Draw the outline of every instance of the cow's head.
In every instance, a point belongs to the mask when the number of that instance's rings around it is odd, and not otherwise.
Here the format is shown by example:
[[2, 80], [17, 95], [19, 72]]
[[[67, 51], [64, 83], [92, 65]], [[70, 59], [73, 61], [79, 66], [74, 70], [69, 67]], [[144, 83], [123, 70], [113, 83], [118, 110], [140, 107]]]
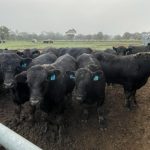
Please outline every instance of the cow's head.
[[91, 70], [88, 68], [82, 68], [78, 69], [76, 72], [72, 72], [72, 71], [67, 74], [70, 74], [70, 78], [74, 80], [75, 80], [76, 86], [76, 99], [81, 102], [82, 102], [87, 98], [88, 90], [90, 87], [90, 85], [99, 83], [99, 80], [100, 82], [103, 75], [102, 71], [100, 70], [96, 70], [98, 71]]
[[15, 86], [15, 75], [21, 72], [26, 70], [27, 69], [29, 65], [32, 60], [33, 59], [29, 59], [19, 58], [14, 55], [10, 55], [10, 57], [4, 56], [4, 58], [2, 62], [1, 63], [1, 71], [2, 69], [4, 83], [3, 83], [5, 88], [11, 88]]
[[55, 84], [56, 81], [57, 83], [60, 74], [61, 74], [60, 70], [54, 69], [48, 69], [45, 67], [41, 65], [36, 65], [38, 66], [34, 66], [30, 68], [27, 72], [27, 82], [30, 89], [30, 101], [31, 105], [36, 105], [40, 103], [42, 101], [43, 101], [44, 96], [47, 91], [49, 86]]
[[126, 55], [127, 48], [123, 46], [118, 46], [120, 47], [113, 47], [113, 50], [115, 50], [117, 54], [118, 55], [122, 55], [120, 56]]

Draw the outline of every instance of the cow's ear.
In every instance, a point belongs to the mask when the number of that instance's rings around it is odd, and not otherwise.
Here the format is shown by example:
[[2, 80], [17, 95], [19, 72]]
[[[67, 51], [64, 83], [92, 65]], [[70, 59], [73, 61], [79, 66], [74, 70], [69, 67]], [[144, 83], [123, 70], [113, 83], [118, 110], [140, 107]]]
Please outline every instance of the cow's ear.
[[94, 81], [100, 81], [101, 80], [103, 75], [102, 71], [95, 71], [97, 72], [93, 72], [92, 75], [91, 80]]
[[24, 58], [26, 59], [22, 59], [20, 63], [20, 67], [24, 69], [26, 69], [32, 61], [32, 59], [30, 58]]
[[36, 50], [32, 52], [33, 58], [34, 58], [40, 55], [40, 51], [38, 50]]
[[75, 71], [66, 71], [67, 78], [68, 76], [69, 78], [70, 79], [75, 80]]
[[39, 54], [40, 56], [40, 51], [38, 50], [36, 50], [31, 53], [33, 54]]
[[88, 65], [88, 67], [91, 71], [95, 71], [101, 69], [100, 66], [92, 64]]
[[16, 54], [22, 57], [24, 56], [23, 52], [19, 51], [17, 51]]
[[115, 47], [113, 47], [113, 50], [117, 51], [117, 48]]
[[59, 70], [52, 70], [48, 72], [47, 80], [50, 81], [55, 81], [59, 78], [58, 77], [61, 73], [61, 71]]
[[126, 55], [128, 55], [132, 54], [132, 48], [127, 48], [126, 53]]
[[24, 71], [23, 72], [15, 76], [16, 82], [19, 83], [26, 83], [27, 79], [27, 73], [28, 72]]

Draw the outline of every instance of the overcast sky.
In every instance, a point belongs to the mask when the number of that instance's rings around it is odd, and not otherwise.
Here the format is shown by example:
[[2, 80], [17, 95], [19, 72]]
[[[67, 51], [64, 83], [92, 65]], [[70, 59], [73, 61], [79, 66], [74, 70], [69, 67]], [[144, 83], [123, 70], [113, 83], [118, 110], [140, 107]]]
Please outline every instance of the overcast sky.
[[96, 33], [100, 31], [107, 34], [121, 34], [127, 31], [131, 32], [135, 32], [150, 31], [150, 0], [0, 0], [0, 25], [4, 25], [8, 27], [13, 30], [41, 33], [39, 32], [44, 31], [50, 31], [63, 33], [71, 28], [75, 28], [77, 31], [77, 33], [90, 34]]

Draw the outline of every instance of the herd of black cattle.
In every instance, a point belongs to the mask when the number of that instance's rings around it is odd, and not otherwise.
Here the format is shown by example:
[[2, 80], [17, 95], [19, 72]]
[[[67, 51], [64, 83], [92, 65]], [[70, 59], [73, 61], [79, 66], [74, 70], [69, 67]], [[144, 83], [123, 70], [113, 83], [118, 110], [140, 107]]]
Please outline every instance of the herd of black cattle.
[[136, 98], [135, 99], [136, 90], [142, 87], [147, 81], [150, 74], [150, 46], [125, 47], [121, 46], [116, 48], [110, 49], [103, 51], [94, 51], [89, 48], [50, 48], [41, 50], [35, 49], [27, 49], [23, 51], [14, 50], [14, 51], [6, 49], [0, 51], [0, 80], [1, 88], [7, 89], [11, 95], [13, 101], [17, 107], [16, 112], [16, 122], [20, 121], [21, 105], [25, 104], [25, 102], [29, 102], [31, 109], [29, 117], [32, 121], [37, 108], [45, 112], [48, 114], [54, 112], [58, 114], [63, 114], [66, 104], [71, 102], [72, 93], [75, 93], [76, 101], [80, 103], [83, 108], [83, 116], [86, 121], [88, 117], [88, 111], [86, 105], [90, 105], [96, 103], [97, 107], [98, 119], [101, 127], [105, 127], [105, 119], [103, 109], [103, 105], [105, 98], [105, 85], [110, 83], [123, 85], [125, 97], [125, 106], [129, 109], [131, 109], [137, 105]]

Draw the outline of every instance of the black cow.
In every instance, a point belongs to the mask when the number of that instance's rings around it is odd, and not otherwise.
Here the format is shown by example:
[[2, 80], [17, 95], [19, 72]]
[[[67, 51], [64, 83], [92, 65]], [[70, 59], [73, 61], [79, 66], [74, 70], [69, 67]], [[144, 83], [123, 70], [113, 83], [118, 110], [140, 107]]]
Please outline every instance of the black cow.
[[17, 54], [22, 57], [25, 58], [33, 58], [31, 59], [38, 57], [40, 55], [40, 51], [37, 49], [26, 49], [22, 51], [17, 51]]
[[[80, 101], [81, 104], [88, 105], [92, 104], [97, 103], [97, 109], [99, 122], [102, 128], [103, 126], [104, 128], [104, 124], [103, 109], [100, 107], [103, 105], [105, 97], [105, 78], [102, 70], [100, 64], [97, 59], [92, 56], [94, 55], [88, 54], [81, 54], [77, 59], [77, 63], [79, 68], [76, 72], [75, 74], [76, 90], [76, 99]], [[83, 116], [86, 121], [88, 117], [88, 111], [85, 107], [83, 111]]]
[[120, 47], [113, 47], [113, 50], [116, 51], [116, 54], [119, 55], [123, 56], [126, 55], [127, 51], [127, 48], [123, 46], [118, 46]]
[[[41, 109], [45, 111], [46, 112], [51, 111], [51, 108], [59, 107], [59, 105], [61, 109], [62, 104], [64, 101], [64, 96], [72, 92], [72, 91], [74, 87], [74, 80], [69, 77], [65, 72], [70, 70], [74, 71], [76, 68], [76, 62], [73, 57], [67, 54], [63, 56], [58, 58], [55, 63], [47, 65], [37, 65], [33, 66], [26, 71], [16, 76], [16, 80], [18, 81], [19, 86], [24, 84], [24, 85], [29, 87], [30, 94], [30, 101], [33, 106], [36, 105], [40, 104]], [[19, 99], [18, 103], [23, 104], [24, 100]], [[27, 99], [25, 101], [29, 100], [27, 96], [25, 99]], [[18, 90], [25, 90], [23, 89], [19, 88]], [[44, 54], [42, 55], [46, 55], [48, 54]]]
[[103, 50], [95, 50], [90, 54], [94, 54], [98, 52], [101, 52], [104, 53], [102, 52], [112, 54], [114, 55], [117, 55], [116, 51], [112, 49], [108, 49], [110, 48]]
[[[15, 118], [17, 123], [18, 121], [18, 124], [21, 120], [20, 116], [21, 114], [22, 108], [21, 110], [21, 105], [25, 103], [27, 101], [29, 101], [30, 95], [30, 91], [28, 85], [26, 81], [27, 79], [26, 75], [26, 71], [23, 72], [15, 76], [15, 87], [11, 88], [12, 99], [15, 104], [16, 104], [16, 108], [15, 113], [16, 111], [16, 116]], [[46, 53], [48, 54], [43, 54], [33, 59], [29, 66], [30, 67], [35, 65], [50, 64], [54, 62], [57, 58], [54, 54], [52, 54]]]
[[57, 56], [55, 54], [51, 53], [45, 53], [47, 54], [43, 54], [33, 59], [31, 65], [30, 63], [30, 67], [36, 65], [49, 64], [53, 63], [57, 58]]
[[63, 55], [68, 53], [70, 55], [75, 58], [76, 58], [82, 54], [85, 53], [89, 54], [92, 53], [92, 49], [88, 48], [60, 48], [56, 49], [54, 48], [50, 48], [48, 49], [47, 49], [43, 52], [46, 53], [44, 52], [49, 52], [53, 53], [58, 57], [62, 56]]
[[117, 52], [115, 50], [111, 49], [107, 49], [102, 52], [105, 52], [111, 54], [117, 55]]
[[150, 53], [138, 53], [133, 55], [123, 56], [117, 56], [109, 54], [103, 53], [96, 53], [95, 56], [99, 61], [101, 65], [105, 75], [106, 79], [107, 82], [111, 83], [115, 83], [123, 85], [125, 95], [126, 99], [125, 102], [125, 106], [130, 109], [134, 106], [136, 106], [136, 97], [135, 99], [136, 90], [142, 87], [146, 83], [148, 78], [150, 74]]
[[19, 74], [15, 76], [16, 86], [10, 89], [12, 101], [14, 102], [15, 106], [15, 111], [13, 120], [12, 120], [14, 125], [16, 125], [22, 121], [22, 118], [23, 120], [25, 116], [23, 115], [25, 114], [21, 115], [22, 109], [22, 104], [23, 104], [28, 101], [29, 101], [30, 95], [30, 90], [27, 83], [26, 82], [27, 78], [26, 75], [26, 71], [24, 71]]
[[4, 40], [0, 40], [0, 43], [6, 43], [6, 41]]
[[0, 53], [4, 53], [8, 51], [8, 49], [6, 48], [4, 49], [0, 49]]
[[126, 53], [127, 55], [139, 53], [137, 52], [150, 52], [150, 45], [146, 45], [148, 46], [129, 46], [127, 49]]
[[6, 48], [4, 49], [0, 49], [0, 53], [13, 53], [17, 54], [18, 50], [11, 50]]
[[27, 69], [32, 60], [33, 59], [25, 58], [27, 59], [19, 57], [17, 54], [13, 53], [0, 53], [0, 68], [1, 66], [0, 70], [3, 82], [5, 88], [10, 88], [14, 87], [15, 83], [16, 85], [15, 79], [15, 75]]
[[[30, 101], [32, 105], [36, 105], [37, 103], [44, 102], [49, 102], [54, 100], [55, 101], [56, 99], [56, 102], [64, 98], [64, 91], [66, 95], [67, 91], [72, 92], [73, 88], [70, 88], [70, 83], [66, 82], [69, 78], [69, 82], [74, 82], [72, 79], [70, 80], [69, 76], [66, 75], [66, 71], [68, 71], [72, 70], [72, 71], [76, 70], [76, 63], [75, 59], [71, 56], [67, 54], [65, 54], [57, 59], [54, 64], [48, 65], [37, 65], [32, 67], [28, 70], [27, 71], [27, 81], [31, 90]], [[46, 89], [41, 91], [42, 87]], [[44, 99], [44, 97], [45, 95], [46, 97], [46, 99]], [[50, 86], [47, 86], [47, 82], [48, 84]], [[58, 96], [60, 93], [60, 97]], [[68, 87], [69, 84], [69, 89]], [[46, 96], [48, 96], [49, 94], [49, 97]]]
[[45, 44], [51, 43], [52, 45], [53, 41], [54, 40], [44, 40], [43, 43], [47, 43]]
[[49, 48], [46, 48], [42, 50], [41, 54], [49, 53], [53, 53], [54, 54], [58, 57], [59, 56], [58, 51], [58, 49], [53, 47]]
[[75, 83], [74, 81], [69, 74], [66, 74], [67, 71], [75, 71], [76, 69], [76, 63], [75, 59], [71, 56], [67, 54], [58, 58], [53, 64], [41, 65], [37, 65], [33, 66], [27, 70], [26, 75], [25, 74], [21, 74], [21, 76], [25, 79], [26, 76], [26, 81], [22, 80], [25, 84], [27, 83], [30, 90], [30, 102], [32, 106], [33, 110], [32, 114], [33, 112], [32, 118], [34, 115], [35, 107], [40, 107], [40, 109], [47, 113], [52, 112], [56, 112], [56, 114], [60, 114], [64, 111], [65, 101], [65, 96], [66, 96], [71, 93], [74, 87]]

